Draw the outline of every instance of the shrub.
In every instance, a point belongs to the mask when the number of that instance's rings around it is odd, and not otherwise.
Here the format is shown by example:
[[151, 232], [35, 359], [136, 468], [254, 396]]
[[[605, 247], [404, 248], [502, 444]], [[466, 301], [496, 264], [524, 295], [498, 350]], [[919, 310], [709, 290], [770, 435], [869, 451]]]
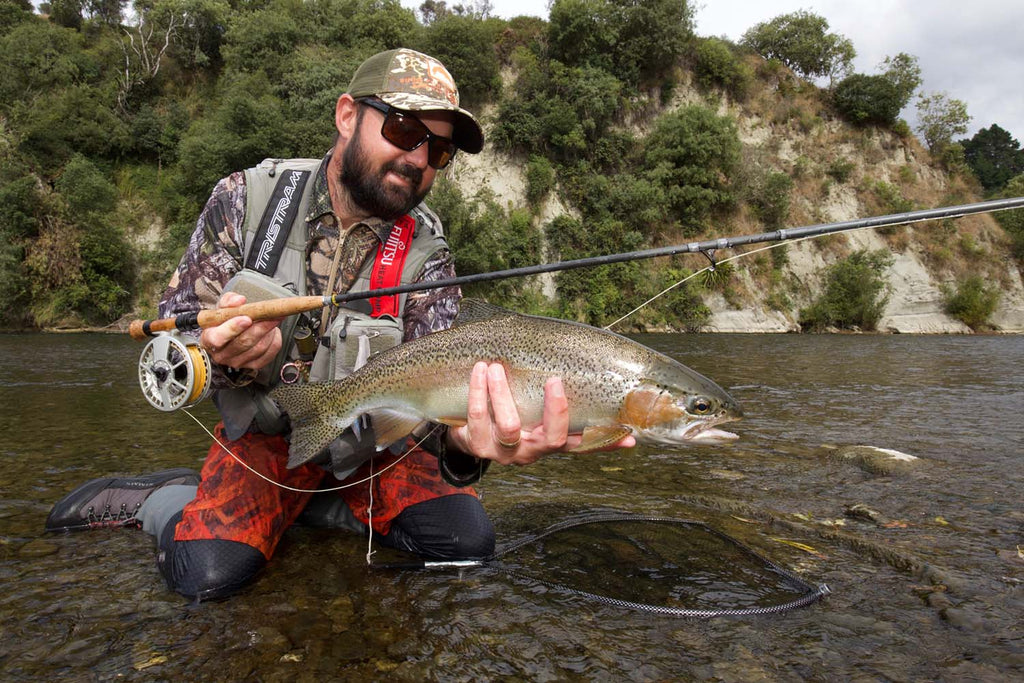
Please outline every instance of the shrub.
[[664, 190], [668, 206], [677, 219], [692, 224], [683, 228], [691, 230], [713, 211], [733, 202], [734, 198], [728, 179], [733, 173], [740, 159], [740, 144], [735, 124], [731, 118], [719, 116], [708, 107], [690, 106], [661, 117], [644, 144], [645, 176]]
[[831, 162], [826, 171], [827, 175], [839, 183], [844, 183], [848, 181], [855, 167], [854, 161], [843, 158], [837, 158]]
[[548, 39], [551, 57], [569, 66], [590, 66], [606, 70], [625, 83], [640, 85], [657, 81], [670, 71], [684, 51], [693, 32], [693, 11], [688, 2], [677, 0], [647, 0], [643, 3], [632, 0], [555, 0], [550, 9]]
[[874, 330], [888, 301], [883, 272], [892, 262], [892, 256], [884, 250], [872, 252], [861, 250], [830, 266], [825, 275], [825, 289], [812, 305], [800, 311], [800, 324], [803, 328], [818, 332], [830, 327], [845, 329], [859, 328], [866, 330]]
[[458, 85], [463, 106], [477, 104], [490, 100], [501, 88], [500, 70], [501, 66], [495, 46], [498, 38], [493, 24], [468, 16], [451, 15], [433, 23], [425, 30], [422, 50], [440, 60], [450, 72]]
[[555, 186], [555, 174], [554, 169], [550, 161], [544, 157], [538, 156], [532, 156], [526, 166], [525, 172], [527, 189], [526, 190], [526, 197], [531, 206], [537, 206], [544, 200]]
[[[1014, 257], [1024, 263], [1024, 208], [1010, 211], [997, 212], [995, 217], [1012, 239]], [[1010, 180], [1001, 194], [1002, 198], [1011, 198], [1024, 196], [1024, 173]]]
[[788, 218], [790, 194], [794, 183], [791, 177], [783, 172], [769, 171], [757, 184], [749, 200], [757, 217], [770, 229], [782, 228]]
[[976, 331], [986, 326], [988, 319], [996, 309], [1000, 296], [998, 288], [987, 286], [984, 280], [979, 276], [975, 275], [958, 282], [955, 290], [947, 286], [943, 287], [946, 313]]
[[886, 77], [855, 74], [844, 79], [836, 86], [832, 96], [833, 103], [840, 115], [852, 123], [863, 125], [871, 124], [878, 125], [891, 125], [895, 123], [903, 105], [898, 89]]
[[712, 38], [698, 41], [694, 56], [695, 61], [694, 70], [698, 83], [705, 88], [720, 87], [737, 100], [745, 100], [753, 78], [750, 68], [740, 60], [727, 43], [718, 39]]
[[56, 182], [56, 188], [66, 201], [73, 217], [91, 213], [106, 213], [113, 210], [117, 197], [117, 191], [113, 183], [87, 159], [80, 155], [75, 155], [64, 168], [63, 172]]

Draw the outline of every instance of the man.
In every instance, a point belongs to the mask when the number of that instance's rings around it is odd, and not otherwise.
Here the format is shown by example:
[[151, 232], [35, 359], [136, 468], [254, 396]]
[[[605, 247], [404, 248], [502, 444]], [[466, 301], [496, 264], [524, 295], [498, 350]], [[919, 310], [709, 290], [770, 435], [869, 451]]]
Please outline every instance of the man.
[[[222, 598], [249, 582], [269, 559], [284, 531], [304, 512], [306, 522], [366, 531], [371, 527], [381, 543], [434, 558], [481, 558], [493, 553], [494, 530], [471, 487], [490, 463], [529, 464], [545, 454], [573, 447], [580, 437], [567, 437], [568, 408], [560, 380], [552, 377], [545, 386], [544, 424], [524, 432], [502, 367], [479, 362], [472, 372], [467, 425], [456, 429], [437, 427], [415, 449], [416, 437], [376, 455], [372, 447], [371, 423], [342, 434], [317, 461], [286, 469], [288, 422], [266, 395], [279, 381], [324, 381], [355, 369], [352, 359], [389, 335], [397, 343], [452, 326], [461, 294], [456, 287], [371, 299], [371, 307], [333, 308], [290, 325], [240, 316], [201, 332], [198, 341], [212, 360], [214, 400], [223, 417], [214, 443], [199, 476], [187, 469], [128, 479], [100, 479], [81, 486], [56, 504], [46, 523], [53, 530], [94, 526], [107, 520], [135, 522], [157, 537], [158, 564], [170, 588], [195, 599]], [[420, 282], [454, 277], [454, 267], [437, 218], [422, 202], [437, 176], [459, 149], [476, 154], [483, 148], [483, 132], [472, 115], [461, 108], [453, 79], [437, 59], [401, 48], [374, 55], [360, 66], [335, 108], [336, 143], [323, 159], [269, 162], [219, 181], [205, 207], [187, 250], [160, 304], [160, 316], [245, 303], [245, 292], [322, 294], [375, 289], [382, 283]], [[336, 493], [310, 493], [338, 485], [332, 474], [346, 487]]]

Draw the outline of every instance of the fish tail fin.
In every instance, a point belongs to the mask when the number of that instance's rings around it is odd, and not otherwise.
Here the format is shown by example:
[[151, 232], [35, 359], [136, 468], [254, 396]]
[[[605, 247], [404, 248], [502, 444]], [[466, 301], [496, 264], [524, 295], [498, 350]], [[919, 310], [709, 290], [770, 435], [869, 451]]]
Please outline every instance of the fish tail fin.
[[283, 385], [274, 389], [269, 395], [281, 406], [282, 411], [288, 414], [292, 429], [287, 468], [293, 468], [306, 463], [313, 459], [356, 420], [356, 413], [338, 410], [337, 389], [332, 382], [300, 385]]

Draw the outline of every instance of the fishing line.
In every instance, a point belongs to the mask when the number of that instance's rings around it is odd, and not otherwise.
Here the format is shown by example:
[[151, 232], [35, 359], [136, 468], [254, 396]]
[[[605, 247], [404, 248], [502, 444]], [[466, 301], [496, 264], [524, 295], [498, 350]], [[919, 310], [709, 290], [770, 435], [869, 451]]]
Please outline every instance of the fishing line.
[[365, 483], [379, 477], [396, 466], [406, 458], [438, 429], [440, 425], [436, 425], [427, 434], [392, 463], [378, 472], [372, 474], [372, 463], [370, 476], [357, 481], [335, 487], [323, 489], [301, 489], [289, 486], [274, 480], [256, 470], [246, 463], [222, 442], [197, 418], [187, 409], [181, 410], [197, 423], [203, 431], [213, 439], [219, 446], [242, 466], [258, 477], [271, 484], [286, 490], [299, 493], [319, 493], [339, 491]]
[[[711, 264], [685, 277], [681, 280], [663, 290], [613, 322], [606, 325], [603, 329], [608, 330], [644, 308], [677, 287], [705, 272], [714, 271], [717, 266], [737, 260], [743, 257], [785, 246], [791, 243], [797, 243], [830, 235], [836, 233], [820, 233], [797, 238], [792, 238], [750, 251], [741, 253], [719, 261], [712, 260]], [[872, 225], [847, 230], [844, 232], [856, 232], [892, 226], [876, 226]], [[898, 225], [908, 225], [913, 223], [926, 222], [936, 219], [930, 218], [924, 218], [916, 220], [910, 220]], [[706, 257], [711, 258], [705, 251]]]
[[[423, 561], [370, 565], [376, 569], [460, 569], [479, 567], [496, 569], [513, 578], [532, 582], [558, 591], [613, 607], [629, 609], [665, 616], [706, 619], [727, 616], [746, 616], [775, 614], [810, 605], [832, 593], [827, 584], [814, 585], [732, 537], [699, 521], [657, 516], [605, 512], [582, 519], [564, 520], [498, 549], [485, 560]], [[613, 525], [631, 524], [658, 525], [666, 530], [683, 529], [703, 532], [708, 540], [715, 539], [723, 544], [718, 549], [724, 554], [731, 553], [731, 558], [719, 560], [736, 568], [744, 561], [760, 563], [763, 569], [778, 578], [786, 589], [776, 593], [787, 596], [772, 604], [701, 608], [679, 605], [683, 598], [675, 591], [670, 591], [656, 603], [649, 598], [627, 599], [606, 594], [609, 588], [587, 590], [558, 581], [541, 578], [501, 561], [530, 546], [538, 546], [541, 553], [550, 554], [544, 543], [560, 534], [591, 525], [602, 527], [601, 538], [608, 537]], [[728, 578], [714, 579], [705, 575], [700, 581], [690, 575], [701, 570], [685, 556], [698, 546], [687, 546], [680, 556], [661, 557], [652, 537], [639, 538], [629, 535], [617, 535], [612, 530], [611, 539], [630, 542], [630, 552], [645, 554], [639, 561], [635, 556], [630, 558], [642, 574], [655, 574], [660, 583], [678, 581], [694, 586], [688, 600], [692, 602], [721, 602], [730, 585]], [[569, 580], [597, 581], [600, 570], [574, 565]], [[620, 576], [612, 592], [624, 591], [626, 586], [636, 587], [638, 576], [626, 572], [628, 576]], [[611, 542], [606, 548], [614, 574], [623, 568], [617, 563], [615, 545]], [[583, 547], [593, 554], [594, 548], [584, 542]], [[714, 550], [707, 555], [716, 556]]]

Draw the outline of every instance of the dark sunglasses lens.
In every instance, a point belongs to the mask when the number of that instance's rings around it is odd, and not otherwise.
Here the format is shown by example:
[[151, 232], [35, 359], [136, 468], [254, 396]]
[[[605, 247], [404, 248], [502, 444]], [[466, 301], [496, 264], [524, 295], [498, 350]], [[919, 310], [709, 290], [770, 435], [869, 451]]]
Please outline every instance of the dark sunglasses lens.
[[455, 153], [456, 149], [453, 142], [445, 138], [431, 136], [428, 128], [420, 121], [412, 117], [406, 116], [394, 110], [390, 110], [386, 116], [382, 129], [383, 136], [391, 143], [407, 151], [411, 151], [415, 149], [425, 141], [429, 139], [428, 152], [428, 164], [435, 169], [441, 169], [448, 165]]
[[397, 146], [407, 151], [411, 151], [429, 137], [429, 131], [421, 122], [392, 110], [386, 116], [382, 131], [384, 137]]
[[434, 138], [429, 142], [428, 159], [428, 164], [435, 169], [442, 169], [446, 167], [454, 156], [456, 149], [453, 143], [447, 139]]

